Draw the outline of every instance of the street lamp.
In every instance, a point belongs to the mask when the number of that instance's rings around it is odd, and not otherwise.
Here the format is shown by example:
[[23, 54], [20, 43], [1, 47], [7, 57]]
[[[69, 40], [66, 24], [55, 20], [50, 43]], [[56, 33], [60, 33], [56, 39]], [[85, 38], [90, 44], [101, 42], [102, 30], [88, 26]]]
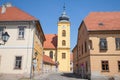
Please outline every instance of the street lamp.
[[0, 45], [5, 45], [6, 41], [7, 42], [10, 36], [8, 36], [10, 35], [6, 32], [2, 34], [2, 40], [4, 43], [4, 44], [0, 43]]

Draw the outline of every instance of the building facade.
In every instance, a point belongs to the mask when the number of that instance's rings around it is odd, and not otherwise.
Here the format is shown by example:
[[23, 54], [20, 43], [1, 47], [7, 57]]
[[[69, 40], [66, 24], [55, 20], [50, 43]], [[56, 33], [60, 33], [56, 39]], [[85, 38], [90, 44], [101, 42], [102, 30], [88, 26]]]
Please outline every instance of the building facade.
[[[14, 7], [10, 4], [6, 4], [1, 7], [0, 8], [0, 64], [0, 74], [18, 74], [27, 77], [32, 77], [30, 76], [34, 73], [32, 72], [35, 71], [39, 72], [41, 69], [42, 58], [43, 50], [43, 43], [45, 40], [44, 34], [42, 30], [41, 26], [39, 22], [39, 20], [32, 16], [24, 12], [16, 7]], [[5, 45], [3, 39], [3, 35], [6, 31], [9, 35], [9, 37], [8, 41], [5, 41]], [[36, 63], [33, 63], [33, 61], [36, 61]]]
[[66, 72], [70, 71], [70, 23], [69, 18], [66, 13], [65, 10], [65, 8], [62, 14], [59, 18], [58, 25], [58, 34], [47, 34], [45, 35], [46, 39], [45, 43], [44, 44], [44, 50], [45, 54], [51, 57], [56, 63], [56, 67], [58, 71], [62, 72]]
[[49, 56], [45, 55], [43, 55], [43, 65], [44, 69], [43, 67], [44, 73], [56, 72], [56, 68], [55, 63]]
[[77, 45], [73, 48], [72, 53], [73, 51], [73, 72], [74, 74], [78, 74], [78, 70], [79, 72], [78, 67], [78, 56], [77, 52], [78, 54], [77, 49]]
[[[78, 58], [78, 71], [80, 76], [84, 78], [88, 78], [92, 79], [101, 76], [105, 78], [105, 77], [107, 78], [112, 77], [116, 78], [116, 77], [120, 76], [120, 28], [119, 24], [120, 26], [119, 20], [120, 22], [120, 12], [92, 12], [84, 19], [80, 26], [78, 30], [77, 50]], [[75, 68], [75, 65], [74, 66]], [[120, 78], [118, 79], [119, 80]]]

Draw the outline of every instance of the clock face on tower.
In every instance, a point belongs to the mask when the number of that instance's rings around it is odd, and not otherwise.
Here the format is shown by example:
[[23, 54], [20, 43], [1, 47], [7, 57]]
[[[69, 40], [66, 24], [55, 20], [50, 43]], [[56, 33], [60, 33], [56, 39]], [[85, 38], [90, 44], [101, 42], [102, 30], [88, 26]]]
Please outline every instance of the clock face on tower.
[[63, 26], [62, 25], [62, 29], [65, 29], [67, 27]]

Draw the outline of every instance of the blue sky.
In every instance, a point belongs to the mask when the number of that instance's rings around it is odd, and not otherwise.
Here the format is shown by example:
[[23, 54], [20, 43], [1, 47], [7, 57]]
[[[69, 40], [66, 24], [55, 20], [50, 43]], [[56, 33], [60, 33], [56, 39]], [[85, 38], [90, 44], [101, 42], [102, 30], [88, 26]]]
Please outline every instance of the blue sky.
[[57, 26], [58, 18], [60, 17], [63, 10], [63, 6], [65, 2], [66, 8], [66, 12], [69, 17], [70, 17], [71, 27], [71, 51], [75, 45], [77, 40], [78, 28], [82, 20], [91, 12], [103, 12], [120, 11], [120, 0], [0, 0], [0, 5], [1, 5], [7, 2], [11, 2], [13, 6], [15, 6], [21, 9], [35, 17], [40, 20], [40, 22], [42, 26], [42, 28], [45, 34], [57, 34]]

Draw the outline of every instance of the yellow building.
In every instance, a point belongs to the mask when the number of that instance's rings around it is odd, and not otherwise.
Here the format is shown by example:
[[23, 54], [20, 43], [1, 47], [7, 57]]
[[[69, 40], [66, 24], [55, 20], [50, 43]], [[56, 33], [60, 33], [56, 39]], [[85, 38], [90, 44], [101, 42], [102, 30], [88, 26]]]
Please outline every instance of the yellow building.
[[115, 80], [120, 80], [120, 44], [120, 12], [92, 12], [84, 19], [80, 26], [78, 30], [77, 46], [78, 62], [78, 74], [83, 78], [89, 78], [92, 80], [97, 80], [98, 77], [100, 80], [104, 80], [111, 77], [115, 78]]
[[62, 72], [66, 72], [70, 71], [70, 24], [69, 17], [66, 15], [65, 8], [64, 6], [64, 10], [62, 14], [59, 18], [58, 27], [58, 34], [47, 34], [45, 35], [46, 39], [46, 40], [44, 44], [44, 54], [50, 56], [56, 63], [56, 67], [58, 70], [58, 71]]

